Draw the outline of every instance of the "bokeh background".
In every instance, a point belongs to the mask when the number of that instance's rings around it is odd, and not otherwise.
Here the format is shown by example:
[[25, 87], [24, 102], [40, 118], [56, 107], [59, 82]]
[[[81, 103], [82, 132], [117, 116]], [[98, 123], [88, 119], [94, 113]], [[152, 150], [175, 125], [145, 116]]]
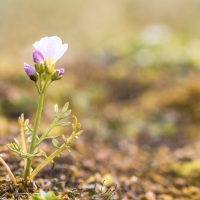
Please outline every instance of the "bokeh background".
[[[66, 73], [62, 79], [52, 84], [46, 95], [46, 101], [41, 131], [53, 120], [53, 106], [57, 102], [61, 107], [66, 101], [70, 102], [71, 107], [81, 122], [85, 131], [83, 137], [89, 142], [109, 141], [115, 138], [132, 137], [142, 147], [148, 149], [157, 147], [164, 144], [174, 148], [199, 140], [200, 136], [200, 14], [200, 0], [171, 0], [167, 1], [157, 0], [112, 0], [108, 1], [96, 0], [36, 0], [32, 1], [16, 0], [0, 0], [0, 126], [0, 136], [13, 138], [13, 134], [17, 138], [18, 132], [17, 118], [23, 112], [33, 123], [37, 100], [37, 92], [34, 85], [25, 74], [23, 68], [23, 61], [33, 65], [32, 59], [33, 43], [43, 37], [56, 35], [62, 38], [63, 42], [70, 44], [67, 53], [57, 63], [57, 67], [65, 67]], [[59, 128], [57, 131], [62, 132]]]

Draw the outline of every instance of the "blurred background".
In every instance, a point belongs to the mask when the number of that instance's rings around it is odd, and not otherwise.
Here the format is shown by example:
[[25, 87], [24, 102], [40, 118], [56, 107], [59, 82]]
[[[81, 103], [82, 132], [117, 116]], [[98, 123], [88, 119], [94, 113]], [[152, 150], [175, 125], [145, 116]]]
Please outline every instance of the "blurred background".
[[70, 44], [67, 53], [57, 63], [57, 68], [64, 67], [66, 72], [61, 80], [53, 83], [47, 93], [43, 120], [41, 131], [53, 120], [53, 107], [56, 102], [61, 106], [68, 100], [74, 113], [79, 118], [85, 131], [83, 138], [97, 142], [104, 142], [125, 137], [134, 139], [143, 148], [153, 148], [165, 144], [173, 148], [175, 148], [200, 139], [200, 11], [200, 0], [171, 0], [167, 1], [157, 0], [112, 0], [108, 1], [96, 0], [42, 0], [27, 1], [21, 0], [0, 0], [0, 87], [0, 136], [13, 138], [13, 134], [17, 136], [18, 132], [17, 117], [23, 112], [33, 123], [37, 102], [37, 92], [34, 85], [26, 75], [23, 69], [23, 61], [33, 65], [32, 56], [33, 49], [32, 44], [45, 36], [58, 35], [64, 42]]

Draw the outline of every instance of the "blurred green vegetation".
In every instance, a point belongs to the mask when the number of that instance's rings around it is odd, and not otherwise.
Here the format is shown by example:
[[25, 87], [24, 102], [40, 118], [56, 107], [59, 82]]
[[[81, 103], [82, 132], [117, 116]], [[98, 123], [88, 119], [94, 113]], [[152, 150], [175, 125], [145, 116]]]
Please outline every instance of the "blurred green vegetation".
[[[37, 101], [37, 93], [32, 82], [28, 79], [23, 71], [23, 61], [33, 64], [31, 56], [32, 50], [31, 44], [45, 36], [58, 35], [65, 42], [69, 43], [69, 50], [57, 64], [57, 67], [64, 67], [66, 71], [64, 77], [60, 81], [53, 83], [46, 97], [47, 103], [44, 110], [44, 125], [51, 121], [53, 113], [53, 104], [57, 103], [61, 106], [68, 100], [74, 112], [80, 119], [87, 135], [96, 140], [104, 140], [114, 137], [129, 136], [138, 138], [138, 142], [156, 145], [165, 142], [170, 145], [175, 141], [175, 145], [182, 144], [199, 139], [200, 125], [200, 38], [199, 14], [200, 2], [196, 0], [181, 0], [168, 1], [154, 0], [150, 2], [146, 0], [135, 1], [131, 0], [92, 1], [46, 0], [24, 1], [0, 0], [0, 25], [1, 29], [0, 46], [0, 71], [1, 75], [0, 84], [0, 106], [1, 134], [17, 133], [16, 119], [22, 111], [33, 120]], [[8, 127], [8, 119], [12, 122], [11, 126], [15, 128]]]

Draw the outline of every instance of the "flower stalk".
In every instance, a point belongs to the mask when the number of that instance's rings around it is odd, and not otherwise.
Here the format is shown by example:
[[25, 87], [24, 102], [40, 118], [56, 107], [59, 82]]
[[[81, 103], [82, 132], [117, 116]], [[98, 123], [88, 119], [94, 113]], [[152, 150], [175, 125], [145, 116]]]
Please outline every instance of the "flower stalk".
[[[41, 92], [39, 97], [37, 110], [36, 114], [35, 123], [33, 131], [32, 139], [31, 141], [30, 152], [28, 153], [32, 154], [34, 153], [36, 144], [37, 136], [40, 122], [43, 108], [44, 96], [44, 92]], [[28, 176], [29, 176], [31, 168], [32, 160], [32, 158], [28, 158], [27, 160], [26, 167], [24, 174], [24, 178], [26, 181]]]

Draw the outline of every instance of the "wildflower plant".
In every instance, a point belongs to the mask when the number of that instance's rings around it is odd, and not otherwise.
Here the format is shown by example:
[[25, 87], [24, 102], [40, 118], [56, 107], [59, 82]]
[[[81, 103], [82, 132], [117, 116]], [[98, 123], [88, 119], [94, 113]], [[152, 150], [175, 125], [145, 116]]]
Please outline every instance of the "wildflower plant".
[[[69, 151], [71, 142], [76, 138], [80, 136], [82, 132], [80, 123], [78, 123], [77, 119], [74, 115], [72, 118], [72, 122], [62, 120], [66, 118], [70, 115], [71, 111], [69, 108], [69, 103], [67, 102], [59, 112], [57, 103], [54, 107], [55, 117], [53, 121], [45, 131], [40, 135], [38, 134], [42, 113], [45, 93], [51, 83], [57, 80], [61, 79], [64, 73], [64, 69], [62, 68], [55, 69], [56, 61], [61, 58], [68, 48], [68, 44], [63, 44], [60, 38], [56, 36], [51, 37], [44, 37], [39, 41], [33, 44], [34, 49], [33, 54], [34, 67], [24, 62], [24, 69], [28, 77], [35, 83], [39, 96], [35, 120], [33, 127], [30, 125], [29, 120], [24, 118], [24, 114], [21, 114], [18, 120], [20, 127], [21, 142], [16, 139], [15, 138], [13, 143], [7, 145], [10, 150], [18, 154], [24, 161], [23, 180], [28, 181], [26, 180], [32, 181], [37, 174], [49, 163], [53, 162], [54, 158], [60, 156], [63, 150]], [[68, 138], [64, 134], [60, 135], [55, 135], [53, 136], [48, 134], [57, 126], [64, 127], [72, 124], [72, 133]], [[51, 140], [56, 149], [52, 154], [48, 155], [40, 147], [41, 143], [46, 140]], [[0, 161], [5, 167], [9, 173], [11, 179], [15, 185], [17, 183], [15, 178], [6, 163], [0, 157]], [[37, 166], [33, 170], [32, 167], [33, 159], [38, 157], [44, 157], [43, 161]], [[55, 138], [61, 137], [63, 142], [61, 143]]]

